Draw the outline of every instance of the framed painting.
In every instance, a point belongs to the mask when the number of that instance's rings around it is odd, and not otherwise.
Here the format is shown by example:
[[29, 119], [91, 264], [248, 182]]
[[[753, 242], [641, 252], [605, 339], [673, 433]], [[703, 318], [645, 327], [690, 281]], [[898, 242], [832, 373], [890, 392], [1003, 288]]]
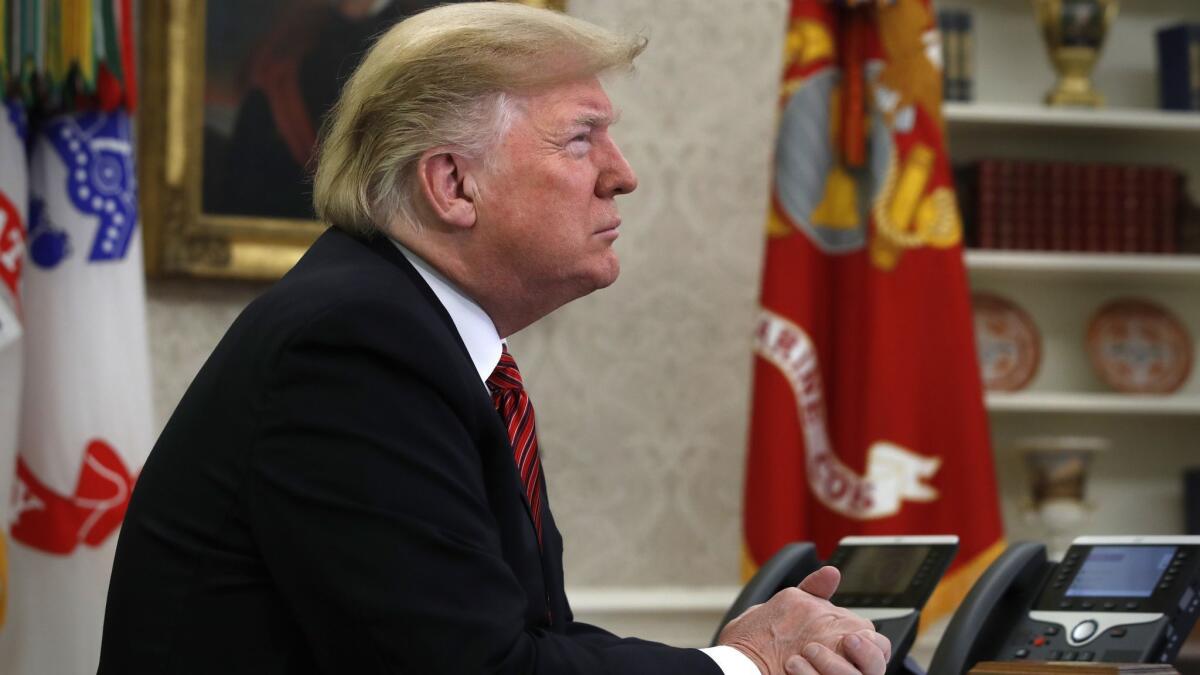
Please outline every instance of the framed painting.
[[[310, 159], [321, 120], [374, 37], [402, 17], [445, 2], [443, 0], [149, 0], [142, 3], [142, 92], [138, 123], [138, 161], [147, 272], [153, 276], [182, 276], [275, 280], [291, 267], [324, 227], [312, 214]], [[567, 0], [519, 0], [525, 3], [562, 10]]]

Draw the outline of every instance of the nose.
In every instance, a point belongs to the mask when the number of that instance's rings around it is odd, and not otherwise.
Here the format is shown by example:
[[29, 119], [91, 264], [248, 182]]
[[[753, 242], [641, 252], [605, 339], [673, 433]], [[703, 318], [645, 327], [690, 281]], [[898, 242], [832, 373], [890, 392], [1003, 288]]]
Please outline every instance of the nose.
[[609, 198], [633, 192], [637, 187], [638, 181], [633, 169], [621, 152], [615, 141], [609, 138], [606, 165], [598, 177], [596, 193], [598, 197]]

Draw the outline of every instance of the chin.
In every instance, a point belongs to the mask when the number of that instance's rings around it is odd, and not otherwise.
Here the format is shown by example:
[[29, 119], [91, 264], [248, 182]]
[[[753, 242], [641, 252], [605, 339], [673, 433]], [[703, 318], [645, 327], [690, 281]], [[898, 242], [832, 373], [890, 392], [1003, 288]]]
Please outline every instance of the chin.
[[597, 274], [595, 275], [596, 289], [600, 289], [608, 287], [616, 281], [620, 272], [620, 264], [615, 254], [609, 257], [601, 268], [597, 270]]
[[591, 263], [587, 266], [576, 269], [568, 282], [571, 287], [572, 299], [576, 299], [590, 294], [595, 291], [605, 288], [613, 284], [619, 275], [620, 265], [616, 255], [609, 251], [607, 255]]

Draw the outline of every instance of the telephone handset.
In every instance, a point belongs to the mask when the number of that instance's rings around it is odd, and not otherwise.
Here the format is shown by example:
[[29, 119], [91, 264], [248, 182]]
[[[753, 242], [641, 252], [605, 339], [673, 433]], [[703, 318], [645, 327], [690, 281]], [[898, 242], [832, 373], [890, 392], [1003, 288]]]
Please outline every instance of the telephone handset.
[[1010, 547], [987, 570], [960, 605], [942, 638], [929, 667], [929, 675], [961, 675], [980, 661], [1094, 661], [1140, 663], [1171, 662], [1200, 614], [1200, 536], [1132, 536], [1128, 537], [1080, 537], [1074, 541], [1059, 564], [1048, 561], [1043, 545], [1025, 542]]
[[[843, 537], [826, 564], [837, 567], [842, 575], [841, 583], [831, 600], [835, 605], [849, 609], [872, 622], [877, 630], [892, 641], [892, 653], [887, 672], [892, 675], [906, 669], [905, 658], [915, 638], [921, 610], [957, 552], [958, 540], [957, 536], [913, 536], [879, 537]], [[764, 602], [785, 587], [795, 585], [821, 566], [813, 544], [795, 543], [785, 547], [767, 562], [743, 589], [718, 628], [717, 636], [725, 624], [753, 605]]]
[[1033, 597], [1053, 565], [1048, 561], [1045, 546], [1035, 542], [1019, 542], [1010, 546], [989, 566], [972, 587], [954, 614], [934, 653], [928, 671], [928, 675], [960, 675], [981, 661], [993, 659], [997, 636], [1004, 634], [1029, 608]]

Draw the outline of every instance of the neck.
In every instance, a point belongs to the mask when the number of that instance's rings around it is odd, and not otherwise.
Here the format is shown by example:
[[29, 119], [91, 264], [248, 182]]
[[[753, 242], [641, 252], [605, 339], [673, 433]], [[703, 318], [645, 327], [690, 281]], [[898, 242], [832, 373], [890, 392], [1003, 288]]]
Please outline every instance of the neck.
[[534, 288], [513, 274], [499, 261], [473, 255], [471, 249], [452, 237], [423, 229], [418, 236], [397, 236], [398, 232], [388, 232], [389, 236], [399, 242], [436, 271], [482, 308], [491, 320], [501, 338], [506, 338], [532, 324], [583, 293], [565, 298], [548, 296], [543, 289]]

